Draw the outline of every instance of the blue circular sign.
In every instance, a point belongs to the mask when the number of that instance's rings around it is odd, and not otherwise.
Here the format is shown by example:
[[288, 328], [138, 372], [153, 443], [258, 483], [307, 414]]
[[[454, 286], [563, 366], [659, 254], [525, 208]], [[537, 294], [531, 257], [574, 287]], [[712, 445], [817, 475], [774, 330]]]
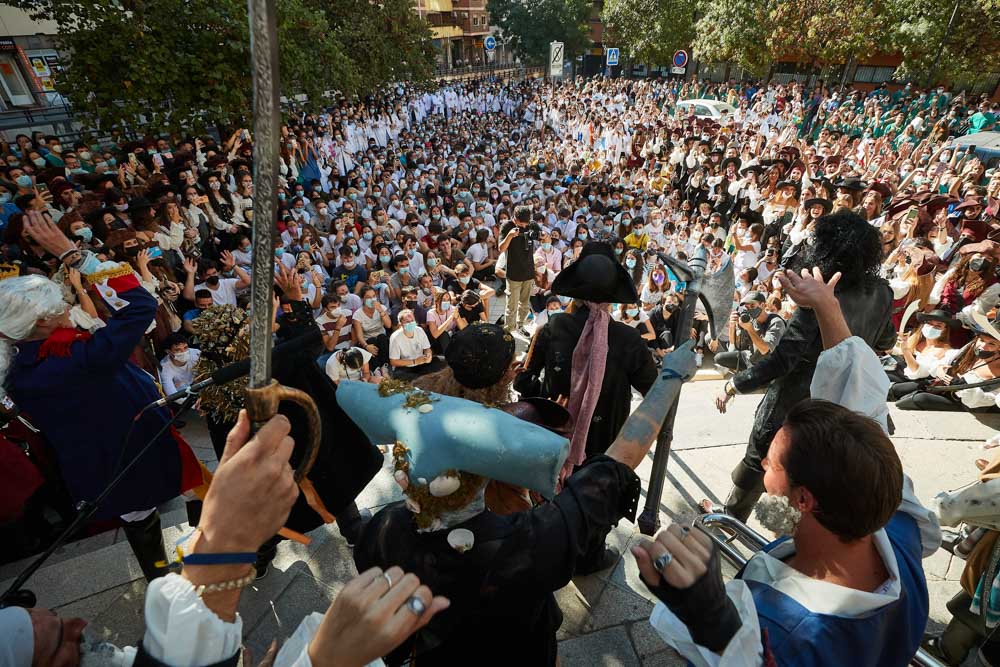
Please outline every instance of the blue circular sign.
[[672, 62], [674, 67], [685, 67], [688, 60], [688, 54], [683, 50], [677, 50], [673, 56]]
[[496, 46], [496, 41], [495, 37], [491, 36], [487, 36], [484, 41], [484, 47], [486, 51], [491, 51], [495, 50]]

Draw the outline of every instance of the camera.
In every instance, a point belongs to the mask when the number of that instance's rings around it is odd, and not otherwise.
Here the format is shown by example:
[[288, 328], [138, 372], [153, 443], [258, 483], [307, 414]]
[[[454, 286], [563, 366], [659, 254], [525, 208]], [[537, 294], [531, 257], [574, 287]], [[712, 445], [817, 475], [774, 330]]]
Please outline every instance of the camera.
[[530, 226], [522, 231], [522, 235], [529, 241], [535, 242], [540, 240], [541, 236], [541, 230], [535, 226]]
[[740, 305], [737, 310], [740, 321], [744, 323], [748, 323], [755, 319], [753, 315], [750, 313], [750, 309], [745, 305]]

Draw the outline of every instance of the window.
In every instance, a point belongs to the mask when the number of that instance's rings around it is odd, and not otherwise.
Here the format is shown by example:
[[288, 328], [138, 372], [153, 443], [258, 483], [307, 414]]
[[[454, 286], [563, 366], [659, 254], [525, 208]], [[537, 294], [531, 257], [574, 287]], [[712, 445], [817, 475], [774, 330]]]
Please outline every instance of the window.
[[892, 79], [896, 68], [892, 66], [887, 67], [881, 66], [858, 66], [855, 72], [854, 81], [858, 83], [882, 83]]
[[712, 111], [706, 106], [698, 104], [694, 105], [695, 115], [701, 117], [708, 117], [712, 116]]
[[35, 104], [34, 99], [17, 62], [13, 55], [6, 54], [0, 54], [0, 94], [13, 106], [31, 106]]
[[474, 26], [478, 26], [478, 21], [479, 21], [478, 17], [475, 17], [475, 15], [472, 19], [472, 25]]

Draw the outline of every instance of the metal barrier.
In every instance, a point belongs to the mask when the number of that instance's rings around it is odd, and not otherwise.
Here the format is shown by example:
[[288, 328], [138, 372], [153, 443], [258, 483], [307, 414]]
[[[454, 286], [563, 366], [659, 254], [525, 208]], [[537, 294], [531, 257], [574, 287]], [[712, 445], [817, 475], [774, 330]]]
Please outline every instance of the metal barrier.
[[[736, 518], [725, 514], [712, 513], [699, 516], [693, 520], [692, 527], [700, 530], [710, 538], [719, 547], [721, 555], [731, 564], [738, 569], [742, 569], [748, 561], [743, 555], [732, 546], [731, 540], [724, 539], [717, 533], [720, 529], [731, 533], [733, 538], [754, 551], [759, 551], [770, 542], [767, 539]], [[948, 667], [919, 647], [909, 665], [917, 667]]]

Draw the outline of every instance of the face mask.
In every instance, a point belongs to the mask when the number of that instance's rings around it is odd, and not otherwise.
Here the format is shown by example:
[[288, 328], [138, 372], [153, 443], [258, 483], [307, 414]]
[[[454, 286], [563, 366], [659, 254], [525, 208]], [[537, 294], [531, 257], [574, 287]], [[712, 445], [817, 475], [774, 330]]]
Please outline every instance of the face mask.
[[755, 308], [748, 308], [747, 313], [751, 318], [755, 319], [760, 316], [762, 310], [759, 306]]
[[205, 281], [207, 285], [212, 286], [218, 286], [220, 279], [218, 275], [213, 275], [208, 277], [207, 277]]
[[122, 212], [127, 211], [129, 207], [128, 203], [124, 203], [126, 204], [115, 204], [114, 207], [117, 211]]
[[37, 166], [37, 167], [42, 168], [45, 166], [46, 162], [44, 158], [36, 158], [31, 161]]
[[22, 188], [27, 188], [31, 186], [32, 180], [30, 176], [24, 174], [17, 177], [16, 180], [17, 185]]
[[404, 331], [408, 333], [413, 333], [416, 329], [418, 325], [414, 322], [408, 322], [403, 325]]
[[668, 303], [664, 304], [664, 309], [671, 313], [676, 311], [679, 307], [678, 304], [674, 303]]
[[638, 308], [631, 307], [633, 308], [627, 308], [626, 310], [626, 314], [630, 317], [636, 317], [638, 314]]
[[765, 528], [780, 536], [793, 535], [801, 518], [801, 512], [790, 505], [789, 497], [782, 495], [778, 496], [767, 494], [763, 494], [755, 507], [755, 515]]
[[437, 266], [439, 261], [435, 258], [430, 258], [426, 261], [428, 268], [433, 268]]
[[210, 188], [214, 190], [220, 190], [221, 188], [221, 183], [218, 181], [214, 181], [209, 184]]
[[929, 340], [936, 340], [940, 338], [943, 333], [943, 330], [934, 327], [928, 324], [922, 325], [921, 331], [924, 337]]
[[463, 277], [458, 277], [458, 281], [462, 284], [464, 285], [469, 283], [470, 282], [471, 276], [461, 276]]
[[623, 248], [614, 248], [614, 253], [617, 255], [621, 255], [623, 251]]
[[276, 247], [275, 252], [276, 257], [282, 257], [286, 249], [282, 248], [277, 248]]
[[81, 151], [79, 154], [80, 159], [87, 161], [91, 160], [92, 154], [88, 151]]
[[981, 272], [985, 268], [987, 259], [979, 257], [972, 259], [969, 263], [969, 267], [972, 271]]
[[654, 274], [652, 277], [653, 282], [658, 285], [661, 285], [665, 280], [665, 276], [661, 274]]
[[409, 267], [399, 267], [398, 272], [402, 275], [407, 275], [409, 272]]
[[390, 261], [390, 256], [385, 255], [381, 255], [380, 254], [379, 259], [382, 264], [388, 264]]
[[586, 233], [579, 233], [578, 235], [578, 239], [586, 241], [588, 237]]
[[85, 242], [90, 242], [92, 239], [92, 230], [88, 227], [82, 227], [74, 232], [74, 235], [80, 238]]
[[451, 309], [452, 305], [450, 302], [446, 301], [442, 301], [440, 305], [442, 311], [447, 311]]
[[189, 359], [190, 353], [189, 349], [184, 351], [176, 353], [172, 355], [174, 361], [183, 364], [187, 363]]
[[630, 269], [634, 269], [637, 263], [635, 259], [633, 258], [626, 258], [625, 263], [626, 267]]
[[356, 266], [356, 262], [353, 260], [349, 260], [351, 261], [345, 261], [344, 263], [344, 267], [348, 269], [352, 269]]
[[363, 238], [367, 241], [371, 241], [373, 237], [373, 233], [371, 232], [364, 232], [363, 234]]
[[566, 306], [570, 304], [572, 300], [572, 297], [564, 296], [559, 295], [561, 296], [557, 297], [559, 298], [560, 302], [563, 306]]
[[975, 357], [981, 359], [987, 359], [992, 357], [996, 355], [997, 353], [993, 351], [989, 351], [983, 348], [977, 348], [974, 353]]
[[375, 298], [365, 298], [364, 303], [365, 307], [370, 309], [374, 308], [376, 300]]
[[0, 193], [0, 204], [4, 204], [10, 201], [11, 197], [10, 193], [4, 192], [5, 193]]

